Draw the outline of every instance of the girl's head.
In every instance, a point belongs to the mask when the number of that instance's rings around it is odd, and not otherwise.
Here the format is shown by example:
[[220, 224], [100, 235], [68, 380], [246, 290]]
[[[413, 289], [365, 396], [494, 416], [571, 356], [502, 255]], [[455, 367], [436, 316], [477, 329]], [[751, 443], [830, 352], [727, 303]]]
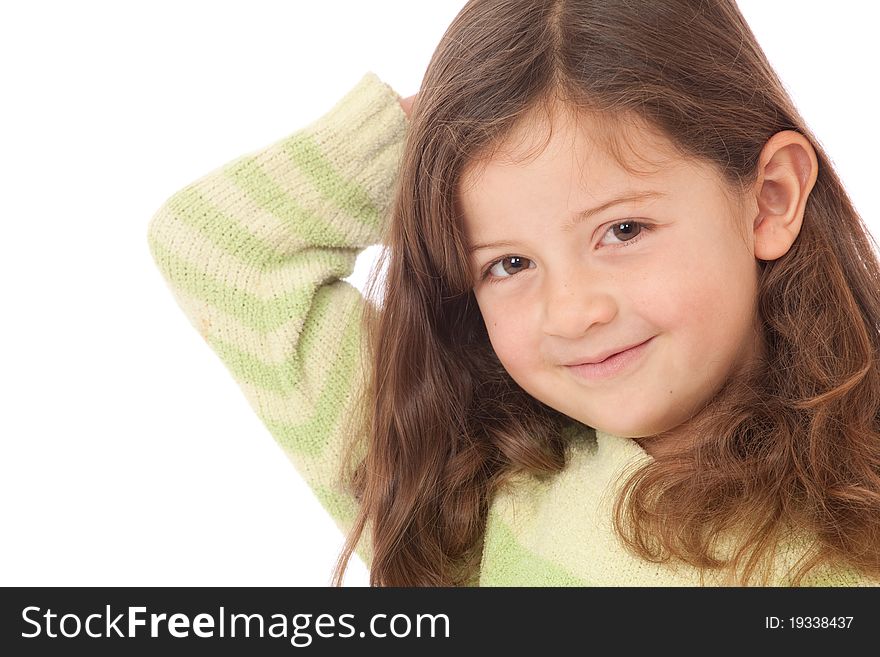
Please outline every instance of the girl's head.
[[[756, 310], [758, 283], [763, 263], [788, 253], [800, 231], [807, 199], [817, 177], [817, 158], [807, 138], [791, 130], [772, 135], [759, 154], [756, 184], [740, 191], [720, 162], [680, 151], [668, 138], [632, 117], [626, 125], [627, 149], [622, 163], [595, 137], [602, 129], [588, 117], [573, 116], [565, 107], [524, 120], [507, 142], [536, 154], [495, 151], [492, 159], [465, 170], [460, 194], [462, 223], [472, 257], [473, 291], [496, 356], [516, 383], [542, 402], [587, 425], [620, 436], [647, 438], [681, 425], [714, 396], [735, 370], [765, 353]], [[570, 365], [595, 361], [647, 340], [642, 356], [613, 377], [588, 378]], [[651, 454], [665, 445], [650, 443], [646, 447]]]
[[[361, 500], [360, 514], [343, 552], [336, 578], [368, 521], [372, 524], [372, 584], [454, 584], [474, 573], [491, 496], [516, 470], [550, 474], [565, 467], [565, 428], [573, 422], [639, 440], [655, 458], [626, 482], [615, 511], [615, 525], [628, 546], [647, 559], [679, 558], [704, 568], [726, 565], [713, 556], [713, 538], [734, 527], [742, 531], [731, 569], [745, 562], [745, 580], [789, 524], [817, 536], [815, 558], [803, 568], [839, 560], [880, 572], [880, 444], [878, 440], [880, 267], [868, 233], [823, 151], [792, 104], [733, 0], [471, 0], [449, 26], [428, 68], [411, 118], [388, 227], [382, 310], [365, 303], [370, 378], [356, 420], [366, 428], [366, 456], [353, 475], [353, 488]], [[647, 340], [638, 358], [613, 377], [589, 380], [568, 367]]]

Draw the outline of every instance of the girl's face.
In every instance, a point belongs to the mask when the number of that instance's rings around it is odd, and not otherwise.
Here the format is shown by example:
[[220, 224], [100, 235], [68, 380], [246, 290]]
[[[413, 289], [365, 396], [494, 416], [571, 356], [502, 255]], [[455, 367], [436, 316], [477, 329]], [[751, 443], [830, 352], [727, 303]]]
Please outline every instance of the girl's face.
[[[638, 153], [659, 165], [644, 176], [629, 174], [590, 140], [587, 120], [578, 127], [558, 114], [553, 120], [553, 134], [546, 148], [535, 158], [516, 164], [502, 154], [478, 174], [471, 168], [464, 172], [460, 197], [468, 243], [473, 247], [501, 240], [509, 244], [480, 248], [470, 254], [476, 296], [495, 354], [518, 385], [538, 400], [585, 424], [611, 434], [637, 438], [673, 429], [696, 413], [717, 392], [731, 373], [762, 350], [756, 319], [756, 291], [758, 270], [751, 230], [758, 204], [739, 210], [723, 192], [720, 177], [708, 166], [676, 158], [661, 138], [643, 132], [632, 142]], [[650, 339], [615, 373], [583, 375], [567, 364], [593, 360]], [[540, 147], [547, 133], [521, 134], [523, 147]], [[634, 159], [630, 163], [644, 170], [647, 162]], [[611, 204], [616, 198], [642, 196]]]

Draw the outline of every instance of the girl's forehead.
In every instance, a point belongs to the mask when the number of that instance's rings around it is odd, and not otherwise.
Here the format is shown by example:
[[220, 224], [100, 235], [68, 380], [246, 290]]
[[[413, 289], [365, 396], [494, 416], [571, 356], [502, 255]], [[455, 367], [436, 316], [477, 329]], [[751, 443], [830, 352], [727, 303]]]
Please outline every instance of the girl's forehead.
[[502, 145], [492, 151], [491, 157], [485, 157], [465, 168], [459, 182], [456, 201], [459, 218], [469, 239], [474, 237], [474, 230], [481, 225], [503, 225], [517, 217], [534, 217], [544, 213], [563, 214], [600, 206], [617, 197], [645, 198], [648, 191], [657, 192], [655, 198], [664, 197], [671, 203], [700, 194], [708, 198], [725, 189], [724, 179], [712, 164], [682, 154], [657, 132], [631, 125], [607, 138], [608, 132], [600, 129], [592, 133], [588, 121], [567, 121], [543, 127], [546, 132], [523, 133], [522, 128]]
[[462, 172], [462, 190], [478, 185], [489, 169], [502, 174], [513, 169], [538, 172], [546, 169], [559, 168], [561, 162], [576, 167], [578, 174], [584, 181], [624, 177], [646, 180], [670, 173], [670, 169], [686, 164], [687, 160], [671, 140], [655, 129], [633, 118], [609, 119], [586, 113], [576, 114], [566, 111], [547, 116], [543, 114], [534, 114], [523, 119], [503, 139], [499, 139], [472, 158]]
[[673, 188], [684, 179], [708, 175], [691, 163], [645, 144], [637, 153], [628, 147], [610, 153], [588, 142], [579, 141], [572, 143], [563, 138], [550, 143], [538, 153], [532, 151], [527, 158], [500, 152], [490, 159], [483, 159], [466, 168], [461, 178], [459, 194], [465, 204], [473, 206], [477, 198], [488, 192], [513, 198], [522, 193], [540, 192], [573, 194], [585, 198], [603, 198], [610, 192], [626, 188], [640, 188], [653, 185]]

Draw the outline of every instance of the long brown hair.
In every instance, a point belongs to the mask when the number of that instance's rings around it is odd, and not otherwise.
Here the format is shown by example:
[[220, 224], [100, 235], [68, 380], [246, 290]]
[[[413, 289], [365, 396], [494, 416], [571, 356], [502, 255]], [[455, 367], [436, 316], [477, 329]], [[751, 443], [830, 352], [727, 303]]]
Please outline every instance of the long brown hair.
[[[352, 420], [347, 480], [360, 508], [334, 572], [334, 585], [341, 585], [344, 568], [362, 535], [371, 534], [371, 586], [449, 586], [475, 581], [488, 508], [493, 495], [517, 471], [551, 475], [565, 467], [565, 430], [573, 420], [531, 397], [511, 379], [494, 353], [475, 299], [457, 193], [465, 166], [488, 158], [529, 116], [555, 102], [601, 121], [603, 142], [619, 159], [624, 125], [642, 124], [664, 135], [681, 154], [712, 164], [733, 196], [755, 184], [759, 154], [767, 139], [781, 130], [796, 130], [810, 140], [819, 162], [818, 178], [806, 204], [801, 232], [786, 256], [760, 265], [757, 324], [768, 348], [766, 356], [731, 378], [710, 405], [684, 426], [695, 439], [686, 453], [661, 455], [630, 476], [615, 504], [614, 527], [629, 548], [646, 560], [663, 561], [673, 557], [701, 568], [728, 568], [747, 584], [788, 526], [812, 536], [809, 553], [789, 582], [797, 585], [811, 569], [828, 563], [880, 574], [880, 371], [880, 274], [876, 246], [822, 149], [798, 113], [733, 0], [471, 0], [451, 23], [429, 63], [410, 122], [380, 259], [367, 284], [367, 298], [382, 296], [382, 306], [364, 303], [367, 382]], [[715, 554], [713, 540], [734, 528], [738, 529], [736, 549], [725, 559]], [[380, 270], [388, 268], [379, 293]]]

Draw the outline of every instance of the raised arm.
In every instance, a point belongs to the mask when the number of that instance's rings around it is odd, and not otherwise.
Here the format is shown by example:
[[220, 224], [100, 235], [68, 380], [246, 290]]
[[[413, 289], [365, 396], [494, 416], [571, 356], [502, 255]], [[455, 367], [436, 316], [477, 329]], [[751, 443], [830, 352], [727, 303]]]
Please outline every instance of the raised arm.
[[[285, 138], [217, 168], [173, 194], [154, 215], [148, 226], [149, 250], [181, 309], [230, 371], [252, 407], [340, 528], [347, 532], [356, 510], [355, 500], [342, 492], [336, 480], [344, 437], [339, 430], [361, 376], [357, 358], [362, 338], [360, 320], [362, 294], [343, 279], [352, 273], [358, 252], [379, 241], [380, 229], [386, 218], [406, 128], [405, 110], [398, 95], [370, 71], [326, 114]], [[369, 565], [369, 551], [363, 543], [357, 554]]]

